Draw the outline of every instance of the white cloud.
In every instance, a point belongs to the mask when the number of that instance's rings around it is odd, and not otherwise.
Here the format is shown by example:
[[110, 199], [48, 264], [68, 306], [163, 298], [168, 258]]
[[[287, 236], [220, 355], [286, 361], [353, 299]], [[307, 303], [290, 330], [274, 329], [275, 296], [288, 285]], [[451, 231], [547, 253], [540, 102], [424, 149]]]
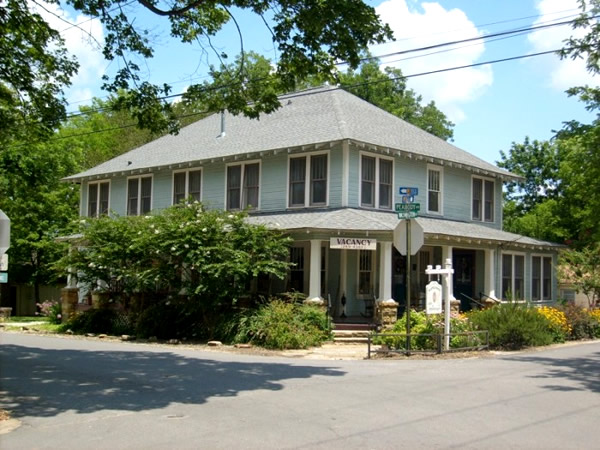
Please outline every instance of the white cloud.
[[[376, 9], [383, 21], [388, 23], [393, 30], [396, 41], [371, 48], [373, 55], [379, 55], [428, 46], [444, 42], [471, 38], [483, 35], [461, 9], [456, 8], [447, 10], [438, 3], [432, 2], [420, 3], [414, 0], [387, 0]], [[490, 66], [468, 68], [408, 79], [408, 86], [413, 89], [427, 101], [435, 101], [438, 107], [447, 114], [452, 121], [459, 122], [466, 118], [461, 106], [478, 98], [493, 83], [493, 74]], [[451, 51], [445, 47], [424, 52], [393, 56], [382, 60], [383, 64], [400, 68], [404, 75], [423, 73], [446, 68], [473, 64], [478, 61], [485, 49], [482, 42], [475, 45], [463, 44], [457, 46]], [[427, 53], [434, 53], [429, 56], [420, 56]]]
[[101, 78], [105, 71], [107, 64], [102, 55], [101, 48], [104, 43], [104, 33], [102, 25], [99, 19], [88, 17], [80, 14], [75, 16], [64, 10], [59, 5], [40, 2], [42, 8], [30, 2], [30, 8], [40, 14], [52, 28], [59, 31], [65, 41], [65, 45], [70, 55], [75, 56], [79, 64], [78, 73], [72, 79], [72, 86], [65, 91], [67, 99], [71, 104], [91, 99], [93, 92], [98, 92], [101, 84]]
[[[536, 60], [535, 67], [542, 70], [548, 74], [547, 82], [550, 87], [562, 91], [572, 86], [588, 84], [594, 85], [598, 83], [598, 79], [587, 72], [584, 59], [573, 60], [569, 59], [561, 60], [557, 57], [545, 58], [541, 65]], [[564, 41], [571, 36], [579, 37], [585, 34], [585, 30], [574, 30], [568, 26], [557, 26], [540, 30], [530, 34], [528, 40], [534, 53], [559, 49], [564, 46]], [[576, 13], [578, 9], [578, 0], [539, 0], [536, 5], [541, 17], [532, 25], [540, 25], [555, 21], [564, 21], [568, 15]]]

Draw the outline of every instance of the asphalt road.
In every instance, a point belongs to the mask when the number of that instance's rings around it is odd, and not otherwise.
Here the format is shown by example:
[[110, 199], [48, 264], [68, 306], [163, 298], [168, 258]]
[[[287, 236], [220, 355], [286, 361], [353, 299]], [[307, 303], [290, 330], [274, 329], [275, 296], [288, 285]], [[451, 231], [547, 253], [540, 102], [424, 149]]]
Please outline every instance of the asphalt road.
[[0, 436], [2, 450], [43, 448], [62, 449], [130, 448], [157, 449], [197, 448], [201, 449], [338, 448], [391, 448], [600, 449], [600, 342], [563, 346], [546, 350], [480, 358], [441, 360], [389, 360], [327, 361], [250, 356], [136, 344], [0, 333], [0, 407], [8, 410], [23, 423], [18, 429]]

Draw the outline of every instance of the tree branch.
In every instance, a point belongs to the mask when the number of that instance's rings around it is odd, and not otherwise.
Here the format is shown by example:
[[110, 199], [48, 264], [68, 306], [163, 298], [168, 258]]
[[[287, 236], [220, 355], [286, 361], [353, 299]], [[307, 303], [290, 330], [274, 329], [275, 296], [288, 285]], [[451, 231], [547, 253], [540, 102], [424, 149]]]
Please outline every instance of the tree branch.
[[178, 9], [164, 10], [158, 8], [148, 1], [146, 0], [138, 0], [140, 4], [147, 8], [152, 12], [160, 16], [180, 16], [192, 9], [193, 9], [202, 4], [205, 3], [205, 0], [198, 0], [194, 1], [186, 6]]

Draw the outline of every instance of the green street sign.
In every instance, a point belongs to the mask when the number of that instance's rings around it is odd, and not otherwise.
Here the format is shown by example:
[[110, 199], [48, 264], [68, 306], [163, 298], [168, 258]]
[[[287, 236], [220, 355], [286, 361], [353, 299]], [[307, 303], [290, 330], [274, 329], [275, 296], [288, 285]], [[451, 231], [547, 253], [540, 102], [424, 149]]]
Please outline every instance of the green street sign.
[[396, 203], [395, 206], [395, 211], [399, 213], [418, 213], [420, 210], [420, 203]]
[[7, 283], [8, 281], [8, 273], [6, 272], [0, 272], [0, 283]]
[[402, 220], [407, 219], [413, 219], [417, 217], [419, 215], [415, 212], [401, 212], [399, 213], [398, 214], [398, 219]]

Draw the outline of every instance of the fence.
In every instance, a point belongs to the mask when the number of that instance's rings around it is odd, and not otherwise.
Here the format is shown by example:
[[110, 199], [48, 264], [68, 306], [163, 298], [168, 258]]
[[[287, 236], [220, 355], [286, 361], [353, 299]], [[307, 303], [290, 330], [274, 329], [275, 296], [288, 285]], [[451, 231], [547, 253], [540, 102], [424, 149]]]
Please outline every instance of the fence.
[[[440, 354], [446, 352], [469, 351], [479, 351], [489, 348], [489, 334], [488, 330], [445, 334], [441, 333], [401, 334], [403, 333], [371, 333], [368, 337], [368, 353], [367, 358], [370, 359], [372, 354], [388, 354], [392, 353], [409, 355], [415, 353], [421, 353]], [[450, 347], [447, 351], [443, 348], [444, 338], [449, 335], [450, 343]], [[380, 348], [374, 348], [377, 344]]]

